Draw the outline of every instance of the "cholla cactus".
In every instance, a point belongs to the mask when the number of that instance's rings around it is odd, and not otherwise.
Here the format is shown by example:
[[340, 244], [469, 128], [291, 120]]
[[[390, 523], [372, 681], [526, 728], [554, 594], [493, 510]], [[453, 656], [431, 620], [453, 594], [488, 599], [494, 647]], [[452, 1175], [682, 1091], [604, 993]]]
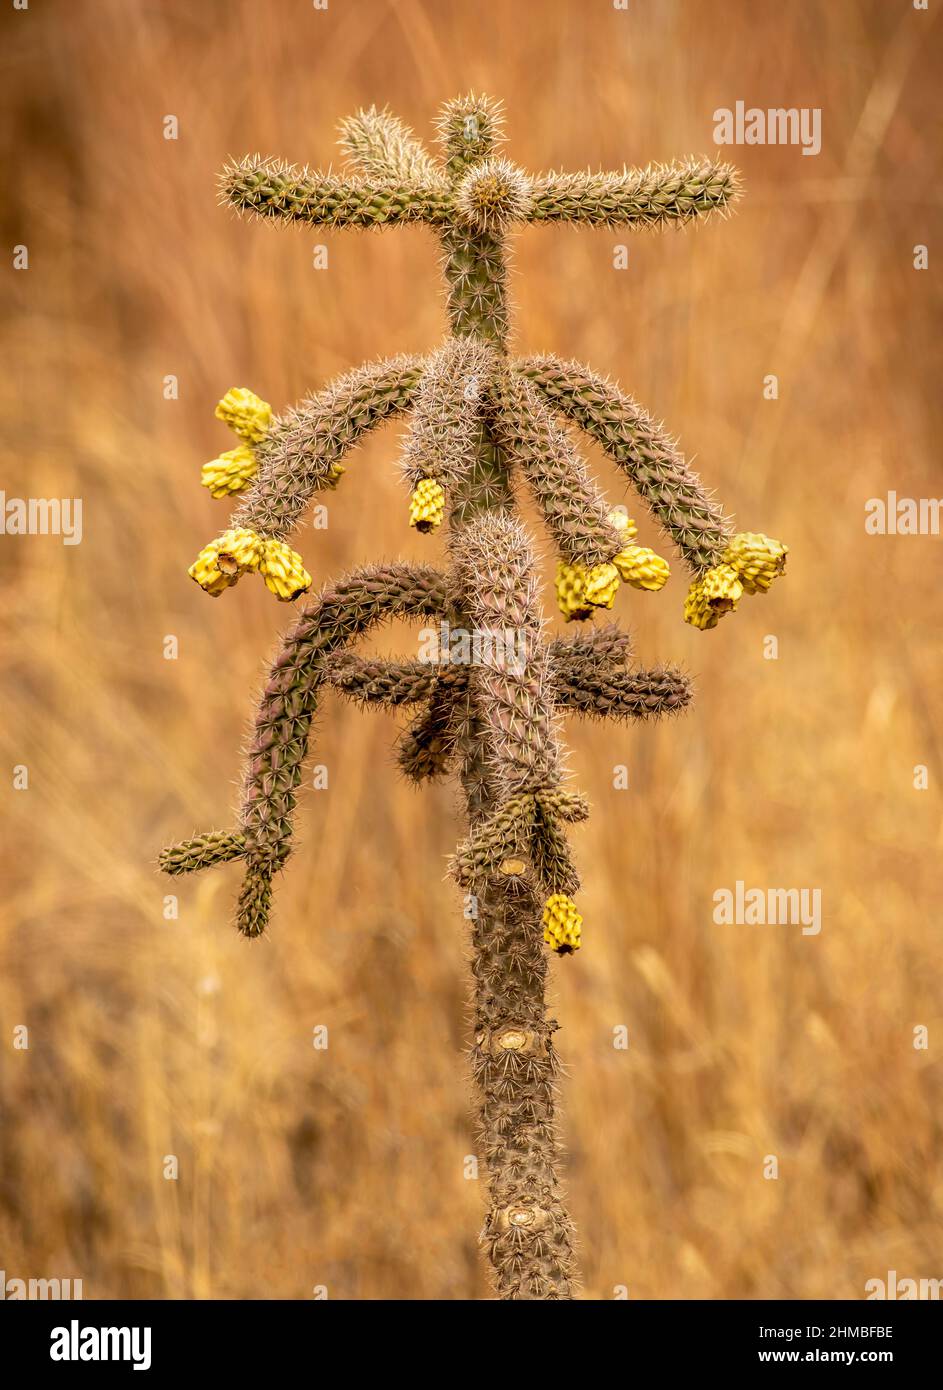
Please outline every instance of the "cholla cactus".
[[[480, 1144], [489, 1172], [490, 1200], [484, 1235], [501, 1298], [567, 1299], [576, 1289], [571, 1227], [562, 1196], [554, 1121], [556, 1057], [544, 997], [548, 947], [565, 956], [582, 945], [577, 880], [566, 827], [589, 814], [585, 799], [566, 785], [558, 729], [565, 714], [640, 720], [681, 710], [691, 698], [690, 681], [677, 669], [633, 670], [628, 637], [609, 624], [546, 640], [531, 542], [515, 514], [513, 487], [520, 483], [533, 494], [559, 554], [558, 600], [566, 619], [582, 621], [612, 607], [622, 584], [657, 593], [669, 578], [666, 560], [634, 542], [635, 524], [604, 501], [576, 450], [568, 426], [583, 430], [617, 462], [692, 576], [683, 616], [700, 629], [710, 629], [747, 594], [763, 593], [783, 567], [786, 548], [757, 533], [737, 535], [668, 437], [632, 399], [585, 367], [550, 356], [509, 357], [505, 240], [515, 226], [542, 222], [661, 228], [724, 213], [739, 193], [735, 169], [703, 159], [618, 173], [528, 175], [498, 153], [504, 137], [499, 105], [474, 94], [447, 103], [439, 118], [437, 159], [389, 112], [360, 112], [341, 127], [350, 173], [320, 173], [254, 157], [231, 164], [221, 175], [223, 199], [233, 208], [265, 218], [342, 228], [424, 223], [443, 252], [451, 336], [427, 358], [399, 357], [364, 366], [279, 416], [245, 388], [227, 392], [217, 411], [242, 442], [203, 470], [213, 496], [243, 494], [224, 532], [203, 551], [189, 573], [212, 596], [256, 570], [279, 599], [293, 600], [313, 582], [287, 540], [314, 492], [338, 483], [342, 460], [366, 430], [411, 410], [401, 470], [412, 499], [403, 518], [422, 531], [447, 523], [448, 569], [400, 565], [366, 566], [323, 588], [301, 611], [274, 664], [255, 720], [238, 828], [195, 838], [164, 851], [161, 865], [174, 874], [241, 858], [246, 869], [236, 924], [250, 938], [266, 930], [275, 874], [289, 856], [297, 792], [320, 691], [327, 684], [366, 704], [412, 707], [398, 750], [402, 769], [416, 782], [456, 771], [467, 803], [468, 831], [452, 869], [473, 907], [475, 1030], [472, 1061], [480, 1098]], [[362, 659], [347, 650], [360, 634], [392, 617], [445, 621], [472, 644], [463, 655], [452, 641], [435, 662]]]

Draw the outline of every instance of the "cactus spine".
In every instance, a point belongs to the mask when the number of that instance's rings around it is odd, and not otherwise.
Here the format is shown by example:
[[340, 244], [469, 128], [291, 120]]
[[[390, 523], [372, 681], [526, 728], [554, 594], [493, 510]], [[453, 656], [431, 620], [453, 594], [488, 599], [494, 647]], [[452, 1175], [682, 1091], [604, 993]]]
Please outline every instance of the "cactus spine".
[[[677, 549], [692, 578], [684, 615], [699, 628], [711, 628], [745, 594], [765, 593], [784, 565], [785, 547], [756, 532], [733, 537], [732, 528], [664, 432], [629, 398], [585, 367], [547, 356], [516, 361], [508, 355], [506, 240], [514, 225], [546, 221], [646, 227], [686, 222], [725, 209], [738, 192], [737, 175], [729, 166], [695, 161], [619, 173], [527, 175], [502, 156], [503, 114], [492, 99], [471, 95], [447, 103], [438, 120], [438, 160], [390, 112], [362, 111], [341, 125], [351, 172], [340, 176], [249, 158], [223, 171], [222, 196], [233, 208], [268, 218], [356, 229], [416, 221], [430, 227], [441, 247], [451, 333], [443, 345], [424, 359], [402, 357], [362, 367], [281, 416], [244, 388], [228, 392], [218, 411], [243, 442], [203, 471], [214, 497], [243, 492], [227, 531], [202, 551], [190, 574], [215, 597], [255, 568], [279, 599], [293, 600], [312, 580], [286, 540], [315, 491], [339, 484], [345, 455], [365, 432], [396, 413], [412, 412], [400, 468], [412, 495], [408, 518], [420, 532], [448, 525], [448, 570], [396, 565], [367, 567], [337, 581], [302, 609], [270, 672], [249, 751], [240, 824], [232, 833], [209, 833], [163, 851], [162, 866], [179, 875], [240, 857], [246, 866], [236, 923], [248, 937], [265, 931], [275, 874], [290, 854], [295, 802], [320, 689], [327, 683], [359, 702], [417, 707], [398, 747], [401, 769], [416, 782], [455, 770], [464, 792], [469, 827], [452, 863], [473, 923], [475, 1020], [472, 1066], [479, 1096], [479, 1143], [488, 1167], [490, 1202], [483, 1234], [500, 1298], [569, 1300], [577, 1291], [572, 1225], [563, 1200], [554, 1112], [557, 1060], [545, 1002], [548, 946], [563, 956], [580, 947], [582, 918], [572, 897], [580, 887], [565, 828], [589, 814], [585, 799], [565, 785], [558, 727], [564, 714], [643, 719], [681, 710], [691, 698], [690, 682], [680, 670], [632, 670], [628, 636], [612, 625], [546, 641], [533, 550], [515, 511], [514, 486], [520, 478], [535, 498], [559, 552], [558, 602], [567, 619], [584, 620], [614, 603], [620, 583], [655, 593], [669, 577], [665, 560], [633, 542], [635, 523], [607, 506], [569, 437], [567, 422], [584, 430], [614, 457]], [[391, 617], [434, 617], [477, 644], [462, 656], [450, 644], [431, 662], [362, 659], [347, 649], [360, 634]]]

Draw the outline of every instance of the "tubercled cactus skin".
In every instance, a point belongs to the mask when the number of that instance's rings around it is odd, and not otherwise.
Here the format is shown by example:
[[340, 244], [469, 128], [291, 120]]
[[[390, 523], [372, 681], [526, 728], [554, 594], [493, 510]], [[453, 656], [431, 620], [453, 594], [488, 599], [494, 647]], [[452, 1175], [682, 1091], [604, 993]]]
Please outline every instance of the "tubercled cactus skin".
[[[502, 108], [489, 98], [472, 94], [446, 103], [437, 121], [439, 155], [430, 154], [394, 115], [371, 107], [340, 127], [349, 169], [334, 175], [251, 157], [230, 164], [221, 175], [222, 200], [241, 212], [277, 221], [356, 229], [423, 223], [441, 247], [451, 334], [432, 354], [366, 364], [280, 416], [246, 387], [227, 392], [216, 412], [242, 442], [203, 470], [213, 496], [241, 496], [226, 531], [202, 551], [190, 574], [214, 597], [254, 570], [281, 600], [293, 601], [314, 582], [288, 541], [314, 492], [340, 483], [347, 454], [367, 430], [410, 411], [400, 470], [411, 499], [407, 517], [418, 530], [447, 529], [447, 569], [399, 564], [366, 566], [326, 586], [302, 607], [275, 660], [255, 719], [238, 825], [230, 832], [208, 832], [163, 851], [162, 868], [181, 875], [240, 858], [246, 871], [235, 917], [241, 933], [255, 938], [267, 928], [275, 874], [289, 858], [298, 789], [321, 688], [329, 685], [360, 703], [410, 708], [398, 749], [401, 768], [415, 783], [454, 772], [463, 790], [469, 825], [451, 867], [470, 904], [476, 1018], [472, 1062], [479, 1099], [479, 1147], [488, 1167], [490, 1201], [483, 1236], [499, 1298], [570, 1299], [577, 1293], [572, 1226], [564, 1202], [554, 1116], [557, 1063], [544, 997], [549, 951], [568, 957], [582, 945], [579, 880], [566, 831], [590, 813], [586, 799], [567, 785], [559, 731], [565, 715], [644, 720], [683, 710], [691, 698], [691, 682], [679, 669], [633, 669], [629, 637], [613, 624], [586, 625], [617, 602], [621, 586], [657, 594], [669, 578], [668, 561], [635, 541], [636, 523], [608, 506], [577, 451], [570, 430], [581, 429], [611, 455], [678, 553], [691, 581], [683, 616], [707, 631], [745, 595], [764, 594], [785, 565], [786, 547], [757, 532], [737, 534], [661, 426], [620, 389], [582, 365], [547, 355], [515, 360], [508, 353], [506, 239], [516, 226], [545, 222], [648, 228], [701, 220], [728, 210], [740, 187], [733, 167], [705, 160], [621, 172], [529, 175], [505, 158]], [[349, 648], [366, 631], [393, 618], [436, 622], [489, 639], [474, 659], [443, 649], [433, 661], [362, 658]], [[575, 628], [557, 639], [545, 636], [533, 546], [514, 509], [518, 488], [530, 491], [559, 554], [558, 601]], [[510, 633], [511, 650], [490, 640]]]

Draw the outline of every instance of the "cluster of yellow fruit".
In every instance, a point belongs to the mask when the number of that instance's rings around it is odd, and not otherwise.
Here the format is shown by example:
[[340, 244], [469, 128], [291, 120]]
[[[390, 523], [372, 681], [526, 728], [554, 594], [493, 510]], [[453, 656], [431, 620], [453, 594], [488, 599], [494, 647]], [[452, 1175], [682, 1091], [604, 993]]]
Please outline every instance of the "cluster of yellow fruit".
[[685, 621], [702, 631], [714, 628], [724, 614], [735, 609], [743, 593], [754, 594], [768, 591], [774, 578], [784, 570], [788, 547], [761, 533], [740, 533], [732, 538], [722, 558], [722, 562], [692, 582], [686, 599], [684, 613]]
[[[649, 548], [629, 543], [609, 562], [590, 567], [560, 560], [557, 567], [556, 590], [558, 606], [568, 621], [590, 617], [595, 608], [612, 609], [620, 581], [638, 589], [654, 592], [662, 588], [670, 575], [669, 564]], [[622, 533], [623, 541], [631, 542], [637, 531], [635, 522], [618, 509], [609, 513], [609, 522]]]
[[[291, 601], [311, 586], [312, 578], [305, 569], [299, 554], [279, 539], [261, 537], [247, 528], [232, 528], [203, 548], [188, 573], [210, 596], [217, 597], [247, 572], [259, 572], [270, 591], [283, 601]], [[201, 481], [215, 499], [244, 490], [256, 474], [258, 465], [253, 447], [264, 439], [270, 427], [272, 416], [271, 406], [246, 388], [232, 388], [217, 405], [215, 412], [244, 442], [202, 467]]]
[[421, 479], [411, 496], [409, 514], [410, 525], [423, 533], [432, 531], [440, 526], [444, 517], [445, 503], [445, 492], [437, 480], [428, 477]]
[[313, 578], [304, 568], [300, 555], [278, 539], [264, 539], [246, 528], [235, 528], [227, 531], [203, 548], [188, 573], [210, 596], [217, 597], [247, 572], [257, 572], [261, 575], [268, 589], [283, 601], [291, 601], [309, 588]]
[[201, 481], [214, 498], [221, 498], [243, 490], [257, 473], [258, 465], [252, 445], [260, 443], [265, 437], [271, 424], [272, 407], [247, 388], [231, 388], [218, 404], [215, 412], [243, 441], [240, 445], [204, 465], [201, 472]]
[[580, 948], [581, 940], [582, 917], [573, 901], [564, 894], [556, 893], [548, 898], [543, 911], [544, 942], [559, 954], [569, 954]]

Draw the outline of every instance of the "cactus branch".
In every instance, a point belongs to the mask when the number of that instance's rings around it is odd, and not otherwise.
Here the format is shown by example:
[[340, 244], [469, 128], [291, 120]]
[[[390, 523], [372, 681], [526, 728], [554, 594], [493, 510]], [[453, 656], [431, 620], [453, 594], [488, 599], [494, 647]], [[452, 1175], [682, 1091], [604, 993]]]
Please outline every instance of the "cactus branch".
[[257, 477], [233, 513], [231, 526], [245, 528], [265, 537], [283, 538], [294, 529], [315, 490], [334, 484], [341, 459], [372, 429], [408, 408], [422, 376], [422, 358], [399, 356], [362, 366], [274, 420], [255, 451], [259, 464]]
[[424, 372], [415, 392], [410, 428], [406, 437], [401, 458], [402, 475], [410, 489], [415, 489], [424, 478], [434, 479], [446, 490], [454, 488], [459, 481], [469, 477], [476, 465], [481, 434], [481, 402], [496, 372], [498, 359], [492, 348], [475, 337], [448, 339], [440, 349], [427, 358]]
[[677, 548], [694, 576], [720, 563], [733, 531], [721, 508], [713, 502], [668, 435], [628, 395], [581, 364], [545, 355], [521, 360], [516, 364], [518, 373], [532, 382], [552, 407], [579, 426], [617, 462]]
[[241, 213], [250, 213], [263, 218], [341, 228], [376, 228], [415, 221], [440, 226], [448, 222], [452, 204], [448, 191], [433, 183], [426, 184], [405, 178], [382, 183], [339, 178], [331, 173], [294, 166], [275, 159], [251, 156], [227, 164], [220, 177], [220, 199]]
[[615, 172], [550, 173], [533, 179], [533, 205], [528, 221], [558, 221], [595, 226], [631, 225], [645, 227], [660, 227], [667, 224], [681, 225], [726, 209], [740, 194], [739, 174], [731, 165], [705, 159], [693, 159], [679, 163]]
[[520, 468], [542, 513], [560, 554], [568, 561], [594, 566], [607, 562], [623, 547], [619, 533], [608, 518], [608, 506], [589, 476], [583, 460], [576, 454], [565, 432], [556, 424], [548, 407], [530, 381], [524, 375], [507, 373], [499, 384], [493, 429], [495, 438], [511, 468]]
[[397, 661], [358, 657], [352, 653], [339, 653], [326, 665], [325, 678], [330, 685], [348, 697], [365, 704], [379, 704], [396, 707], [428, 700], [438, 685], [438, 672], [434, 665], [417, 661]]
[[369, 179], [384, 182], [447, 188], [444, 171], [429, 154], [406, 125], [387, 109], [380, 111], [371, 106], [340, 122], [340, 146], [357, 172]]
[[271, 879], [289, 855], [293, 814], [312, 723], [329, 656], [370, 628], [395, 616], [417, 617], [441, 612], [448, 596], [443, 575], [429, 568], [396, 565], [364, 568], [336, 582], [307, 607], [285, 639], [263, 693], [248, 754], [240, 831], [233, 836], [206, 836], [165, 850], [161, 864], [171, 872], [189, 872], [239, 856], [246, 860], [246, 876], [237, 910], [237, 926], [245, 935], [258, 937], [266, 927], [271, 896]]

